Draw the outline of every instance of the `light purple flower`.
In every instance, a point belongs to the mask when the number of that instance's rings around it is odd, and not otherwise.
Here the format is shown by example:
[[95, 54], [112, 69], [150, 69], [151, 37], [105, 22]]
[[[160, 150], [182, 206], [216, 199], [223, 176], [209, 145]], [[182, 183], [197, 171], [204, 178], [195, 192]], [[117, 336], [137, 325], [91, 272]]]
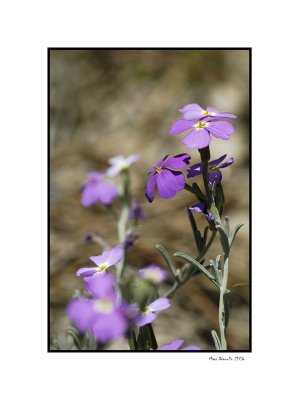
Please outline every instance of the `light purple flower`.
[[108, 160], [110, 165], [111, 165], [107, 170], [107, 176], [113, 177], [118, 175], [121, 172], [128, 169], [131, 165], [135, 163], [139, 160], [139, 156], [135, 154], [133, 154], [127, 157], [127, 158], [122, 155], [120, 155], [113, 157]]
[[90, 299], [82, 298], [76, 298], [71, 301], [67, 308], [67, 313], [68, 317], [80, 331], [89, 333], [93, 335], [97, 342], [106, 343], [124, 336], [128, 327], [128, 319], [126, 314], [127, 304], [118, 300], [114, 288], [115, 282], [115, 278], [109, 274], [99, 275], [86, 282], [86, 290], [94, 297]]
[[142, 268], [138, 271], [140, 276], [145, 280], [146, 280], [153, 284], [158, 285], [165, 281], [168, 277], [168, 273], [163, 269], [159, 266], [155, 264], [151, 264], [147, 266], [143, 268]]
[[[226, 155], [226, 154], [215, 160], [214, 160], [208, 163], [208, 182], [212, 185], [215, 181], [218, 185], [221, 182], [222, 178], [222, 174], [220, 170], [220, 169], [225, 168], [229, 166], [234, 162], [234, 158], [232, 157], [230, 158], [225, 162], [221, 164], [221, 162], [225, 159]], [[202, 167], [203, 169], [202, 163], [199, 163], [192, 166], [188, 169], [188, 173], [187, 176], [188, 178], [196, 176], [202, 174], [203, 170]]]
[[154, 200], [155, 187], [157, 184], [159, 195], [165, 199], [169, 199], [175, 196], [177, 191], [183, 190], [185, 186], [185, 178], [182, 172], [176, 171], [168, 168], [181, 169], [185, 167], [185, 166], [189, 164], [190, 156], [189, 154], [184, 153], [175, 156], [167, 160], [169, 155], [167, 155], [158, 161], [149, 172], [149, 174], [153, 173], [149, 178], [145, 188], [145, 195], [150, 203]]
[[101, 274], [105, 273], [106, 269], [120, 261], [124, 256], [124, 252], [123, 248], [119, 245], [118, 245], [110, 249], [106, 250], [101, 254], [97, 256], [91, 256], [90, 259], [92, 261], [96, 264], [96, 267], [88, 267], [80, 268], [75, 275], [79, 276], [88, 277], [92, 276], [96, 274]]
[[189, 346], [182, 348], [181, 349], [182, 344], [183, 346], [184, 340], [178, 339], [166, 345], [162, 346], [159, 350], [178, 350], [182, 351], [191, 350], [201, 350], [199, 347], [195, 346]]
[[192, 103], [194, 104], [188, 104], [181, 109], [177, 110], [183, 114], [183, 119], [188, 120], [202, 120], [208, 118], [218, 119], [231, 118], [236, 118], [236, 116], [232, 114], [224, 112], [222, 112], [210, 106], [207, 106], [205, 110], [200, 106], [198, 104]]
[[136, 326], [141, 327], [154, 321], [157, 317], [156, 312], [168, 309], [171, 305], [167, 297], [160, 297], [144, 308], [141, 312], [136, 318], [135, 321]]
[[208, 222], [212, 222], [216, 219], [214, 217], [209, 210], [207, 210], [206, 204], [202, 202], [200, 203], [198, 203], [188, 208], [190, 209], [188, 210], [195, 211], [198, 213], [202, 213], [207, 218]]
[[217, 138], [220, 138], [224, 140], [228, 140], [234, 131], [233, 126], [229, 122], [225, 121], [216, 121], [210, 117], [204, 120], [188, 120], [182, 119], [175, 122], [172, 126], [169, 132], [171, 134], [179, 134], [187, 130], [192, 129], [190, 133], [181, 141], [187, 148], [192, 149], [198, 148], [201, 149], [206, 147], [210, 145], [211, 139], [210, 133]]
[[113, 200], [117, 197], [118, 193], [116, 188], [113, 184], [103, 181], [105, 174], [98, 172], [91, 172], [87, 174], [89, 180], [83, 185], [82, 189], [82, 193], [81, 202], [84, 207], [89, 207], [94, 204], [98, 202], [106, 205], [111, 204]]

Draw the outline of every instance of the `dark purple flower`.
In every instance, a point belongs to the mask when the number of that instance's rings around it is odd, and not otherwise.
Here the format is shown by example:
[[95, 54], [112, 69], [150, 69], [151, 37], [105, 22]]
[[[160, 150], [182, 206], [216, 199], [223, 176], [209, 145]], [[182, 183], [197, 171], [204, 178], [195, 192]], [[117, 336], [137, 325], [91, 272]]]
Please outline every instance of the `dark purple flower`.
[[201, 350], [199, 347], [195, 346], [189, 346], [182, 348], [181, 349], [182, 344], [183, 346], [184, 340], [179, 339], [174, 341], [169, 344], [163, 346], [158, 350], [178, 350], [182, 351], [191, 350]]
[[118, 194], [116, 187], [113, 184], [103, 181], [105, 174], [97, 172], [91, 172], [87, 174], [88, 176], [88, 181], [83, 185], [82, 189], [82, 193], [81, 202], [84, 207], [89, 207], [95, 203], [99, 202], [105, 205], [111, 204], [112, 202]]
[[197, 148], [201, 149], [206, 147], [210, 145], [211, 139], [210, 133], [217, 138], [220, 138], [224, 140], [228, 140], [234, 131], [233, 126], [229, 122], [223, 121], [215, 121], [211, 118], [208, 118], [203, 121], [193, 121], [183, 119], [175, 122], [172, 126], [169, 132], [171, 134], [179, 134], [189, 129], [193, 130], [181, 141], [187, 148], [192, 149]]
[[160, 297], [144, 308], [140, 313], [135, 319], [135, 322], [136, 326], [141, 327], [154, 321], [157, 317], [156, 312], [168, 309], [171, 305], [167, 297]]
[[[221, 162], [225, 159], [226, 155], [226, 154], [215, 160], [214, 160], [208, 163], [208, 182], [212, 185], [215, 181], [218, 185], [221, 182], [222, 178], [222, 174], [220, 170], [220, 169], [225, 168], [229, 166], [234, 162], [234, 158], [232, 157], [225, 162], [221, 164]], [[188, 173], [187, 176], [188, 178], [196, 176], [202, 174], [203, 170], [202, 169], [202, 163], [199, 163], [192, 166], [188, 169]]]
[[146, 217], [146, 216], [142, 208], [140, 207], [139, 202], [138, 200], [134, 199], [133, 199], [131, 203], [131, 207], [130, 211], [129, 218], [136, 221], [137, 223], [138, 219], [145, 219]]
[[190, 207], [189, 206], [189, 210], [198, 212], [199, 213], [203, 213], [209, 222], [213, 222], [215, 219], [214, 217], [209, 210], [207, 210], [205, 203], [201, 202], [201, 203], [196, 204]]
[[154, 200], [155, 186], [157, 185], [159, 194], [162, 198], [169, 199], [175, 196], [177, 191], [183, 190], [185, 186], [185, 178], [182, 172], [176, 171], [168, 168], [181, 169], [185, 167], [185, 166], [189, 164], [190, 156], [189, 154], [184, 153], [175, 156], [167, 160], [169, 155], [167, 155], [158, 161], [149, 172], [149, 174], [153, 173], [149, 178], [145, 188], [145, 195], [150, 203]]
[[183, 119], [188, 120], [202, 120], [208, 118], [218, 119], [231, 118], [236, 118], [236, 116], [235, 115], [224, 112], [222, 112], [212, 107], [208, 106], [204, 109], [197, 104], [193, 103], [194, 104], [188, 104], [181, 109], [177, 110], [183, 114]]
[[123, 248], [119, 245], [118, 245], [110, 249], [106, 250], [101, 254], [97, 256], [91, 256], [90, 259], [92, 261], [96, 264], [96, 267], [87, 267], [81, 268], [77, 271], [76, 275], [78, 276], [89, 277], [95, 274], [101, 274], [105, 273], [106, 269], [120, 261], [124, 256], [124, 252]]
[[77, 298], [72, 300], [67, 307], [67, 313], [68, 317], [80, 331], [92, 334], [98, 342], [105, 343], [119, 338], [125, 335], [128, 327], [128, 319], [125, 311], [127, 307], [126, 304], [118, 300], [114, 289], [115, 283], [115, 278], [108, 273], [104, 275], [98, 275], [85, 283], [86, 289], [93, 298], [89, 299], [83, 298]]
[[168, 272], [163, 269], [159, 266], [155, 264], [151, 264], [147, 266], [143, 268], [142, 268], [138, 271], [140, 276], [145, 280], [146, 280], [153, 284], [158, 285], [165, 281], [168, 277]]
[[113, 177], [118, 175], [119, 173], [128, 169], [131, 165], [135, 163], [139, 160], [139, 156], [135, 154], [133, 154], [127, 157], [127, 158], [122, 155], [120, 155], [113, 157], [109, 159], [109, 164], [112, 166], [107, 169], [107, 176]]
[[136, 235], [133, 233], [129, 233], [126, 237], [124, 244], [124, 248], [128, 251], [132, 249], [136, 240], [138, 239], [138, 235]]

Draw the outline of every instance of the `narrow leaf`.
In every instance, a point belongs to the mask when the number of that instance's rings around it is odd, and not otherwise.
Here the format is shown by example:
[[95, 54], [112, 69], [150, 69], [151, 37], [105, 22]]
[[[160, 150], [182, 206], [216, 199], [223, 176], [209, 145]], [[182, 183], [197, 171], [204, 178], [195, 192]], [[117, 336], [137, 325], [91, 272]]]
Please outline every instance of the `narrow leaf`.
[[222, 227], [221, 225], [216, 225], [216, 228], [218, 232], [219, 232], [221, 245], [224, 252], [227, 256], [229, 253], [230, 246], [229, 244], [229, 240], [225, 231]]
[[239, 230], [244, 224], [245, 223], [241, 223], [236, 226], [233, 234], [230, 241], [230, 246], [231, 246]]
[[225, 216], [224, 221], [224, 229], [228, 237], [230, 237], [230, 224], [229, 217], [227, 216]]
[[215, 279], [213, 275], [204, 267], [192, 257], [181, 252], [177, 252], [173, 254], [175, 255], [173, 256], [181, 258], [184, 260], [188, 262], [197, 268], [209, 278], [209, 279], [214, 281]]
[[177, 274], [177, 270], [173, 262], [171, 257], [164, 247], [162, 245], [158, 244], [155, 247], [160, 253], [163, 257], [168, 265], [171, 271], [174, 276], [175, 278]]

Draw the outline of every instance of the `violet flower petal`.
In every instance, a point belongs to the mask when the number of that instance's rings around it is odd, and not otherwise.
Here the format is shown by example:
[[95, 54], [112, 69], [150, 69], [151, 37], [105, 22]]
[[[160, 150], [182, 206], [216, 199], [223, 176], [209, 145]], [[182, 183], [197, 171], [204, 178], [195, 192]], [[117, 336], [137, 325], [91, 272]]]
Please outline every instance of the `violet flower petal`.
[[188, 111], [198, 111], [203, 113], [204, 111], [199, 105], [195, 103], [191, 103], [186, 105], [182, 108], [178, 110], [179, 112], [184, 113]]
[[200, 350], [202, 349], [197, 346], [187, 346], [181, 349], [179, 350], [181, 351]]
[[[124, 256], [124, 252], [123, 248], [119, 245], [118, 245], [106, 251], [108, 256], [107, 261], [108, 267], [113, 265], [120, 261]], [[103, 255], [105, 253], [104, 251]]]
[[234, 129], [233, 125], [226, 121], [210, 121], [206, 127], [208, 131], [212, 133], [216, 138], [220, 138], [224, 140], [228, 140], [233, 133]]
[[152, 175], [148, 180], [145, 189], [145, 195], [149, 202], [152, 202], [154, 198], [155, 191], [155, 187], [157, 179], [157, 174], [154, 175]]
[[157, 173], [157, 180], [158, 192], [161, 197], [167, 199], [171, 198], [175, 196], [177, 191], [183, 190], [185, 185], [185, 180], [184, 175], [180, 172], [175, 171], [171, 171], [167, 169], [163, 169], [161, 173]]
[[89, 277], [93, 275], [97, 272], [97, 268], [95, 267], [82, 267], [84, 268], [80, 268], [76, 273], [77, 276]]
[[211, 138], [209, 132], [204, 128], [203, 128], [199, 130], [194, 130], [189, 133], [182, 141], [183, 144], [187, 147], [191, 149], [199, 148], [199, 149], [207, 147], [210, 143], [211, 142]]
[[161, 347], [160, 348], [159, 350], [178, 350], [184, 342], [184, 340], [179, 339], [177, 340], [176, 340], [168, 344]]
[[156, 171], [156, 166], [157, 168], [161, 167], [164, 162], [169, 156], [169, 154], [167, 154], [163, 157], [158, 161], [157, 161], [148, 173], [149, 174]]
[[102, 299], [104, 298], [112, 300], [116, 299], [115, 286], [115, 277], [108, 273], [103, 274], [96, 274], [89, 278], [84, 280], [85, 286], [88, 292], [95, 298]]
[[199, 163], [195, 164], [188, 169], [187, 178], [193, 177], [198, 175], [202, 174], [203, 170], [202, 172], [202, 163]]
[[135, 320], [135, 322], [136, 326], [141, 327], [154, 321], [157, 317], [158, 316], [154, 313], [150, 311], [148, 311], [141, 313]]
[[208, 162], [209, 166], [214, 166], [218, 165], [217, 166], [226, 158], [227, 154], [225, 154], [223, 155], [217, 159], [209, 162], [209, 164]]
[[127, 330], [128, 324], [126, 319], [119, 311], [114, 311], [108, 314], [98, 314], [91, 327], [91, 331], [95, 337], [97, 341], [102, 343], [106, 343], [110, 341], [115, 340], [123, 336]]
[[218, 168], [225, 168], [231, 165], [232, 163], [233, 165], [234, 159], [232, 156], [231, 158], [227, 160], [227, 161], [222, 164], [219, 165]]
[[189, 207], [189, 210], [193, 210], [199, 213], [204, 213], [205, 211], [206, 206], [205, 203], [201, 202], [199, 203], [198, 203], [194, 205]]
[[161, 311], [169, 308], [170, 306], [171, 308], [171, 304], [168, 298], [164, 297], [159, 297], [159, 298], [155, 300], [155, 301], [148, 305], [148, 307], [150, 311]]
[[169, 131], [169, 134], [179, 134], [193, 127], [194, 123], [195, 122], [184, 120], [186, 119], [180, 119], [182, 120], [177, 120], [172, 126]]
[[165, 161], [163, 165], [163, 168], [169, 168], [178, 169], [183, 168], [187, 165], [189, 164], [189, 159], [190, 161], [191, 157], [189, 154], [185, 153], [181, 154], [179, 154]]
[[207, 106], [206, 109], [208, 111], [216, 114], [215, 117], [218, 116], [216, 117], [227, 118], [237, 118], [234, 114], [226, 113], [227, 112], [222, 112], [210, 106]]
[[208, 177], [208, 183], [212, 186], [215, 181], [217, 185], [218, 184], [221, 182], [222, 178], [222, 174], [220, 170], [217, 169], [213, 171], [209, 171], [207, 175]]
[[74, 299], [68, 304], [66, 312], [68, 317], [75, 325], [80, 331], [86, 331], [89, 329], [90, 321], [94, 318], [94, 313], [92, 304], [89, 300], [81, 298]]

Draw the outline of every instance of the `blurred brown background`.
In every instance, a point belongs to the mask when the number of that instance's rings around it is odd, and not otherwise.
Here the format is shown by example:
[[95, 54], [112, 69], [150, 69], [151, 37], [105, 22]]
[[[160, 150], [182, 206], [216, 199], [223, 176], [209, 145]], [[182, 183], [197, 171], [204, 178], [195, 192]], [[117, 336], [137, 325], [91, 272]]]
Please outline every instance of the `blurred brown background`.
[[[194, 202], [192, 196], [184, 191], [178, 193], [174, 199], [166, 200], [156, 197], [153, 203], [149, 204], [143, 194], [148, 172], [152, 164], [167, 153], [176, 154], [187, 151], [181, 143], [183, 135], [172, 136], [167, 133], [171, 125], [180, 115], [176, 110], [186, 104], [195, 102], [204, 107], [208, 105], [237, 115], [239, 119], [231, 121], [235, 127], [235, 133], [229, 141], [213, 139], [211, 146], [212, 159], [226, 153], [236, 159], [233, 166], [223, 171], [224, 179], [223, 183], [226, 199], [224, 214], [230, 217], [232, 227], [240, 222], [246, 223], [235, 240], [230, 259], [231, 316], [228, 332], [229, 349], [247, 350], [249, 346], [249, 289], [245, 287], [231, 288], [236, 283], [249, 281], [249, 173], [248, 169], [249, 153], [249, 50], [89, 50], [50, 50], [50, 214], [51, 222], [50, 231], [51, 249], [50, 272], [50, 325], [51, 337], [63, 332], [70, 326], [63, 310], [76, 288], [82, 288], [81, 280], [75, 277], [75, 271], [82, 266], [90, 265], [89, 256], [99, 254], [103, 250], [97, 245], [85, 244], [84, 238], [86, 234], [97, 231], [112, 245], [117, 244], [116, 224], [100, 205], [85, 210], [81, 205], [79, 189], [86, 177], [87, 171], [107, 169], [107, 158], [120, 154], [129, 155], [135, 152], [141, 156], [140, 162], [132, 167], [134, 197], [139, 198], [148, 218], [138, 228], [139, 238], [133, 251], [129, 255], [129, 261], [138, 268], [153, 262], [167, 267], [153, 245], [160, 243], [171, 253], [179, 250], [195, 257], [196, 253], [191, 231], [184, 208]], [[197, 345], [205, 349], [214, 349], [210, 331], [218, 328], [218, 296], [211, 284], [204, 277], [198, 276], [179, 290], [173, 300], [173, 307], [161, 314], [155, 326], [159, 346], [178, 338], [184, 338], [187, 344]], [[111, 345], [111, 349], [128, 349], [126, 341], [120, 341]], [[207, 259], [214, 258], [220, 251], [219, 245], [211, 247]], [[192, 149], [191, 154], [194, 163], [198, 161], [198, 153]], [[199, 216], [196, 221], [203, 227], [205, 222]], [[159, 293], [164, 294], [169, 286], [165, 285]]]

